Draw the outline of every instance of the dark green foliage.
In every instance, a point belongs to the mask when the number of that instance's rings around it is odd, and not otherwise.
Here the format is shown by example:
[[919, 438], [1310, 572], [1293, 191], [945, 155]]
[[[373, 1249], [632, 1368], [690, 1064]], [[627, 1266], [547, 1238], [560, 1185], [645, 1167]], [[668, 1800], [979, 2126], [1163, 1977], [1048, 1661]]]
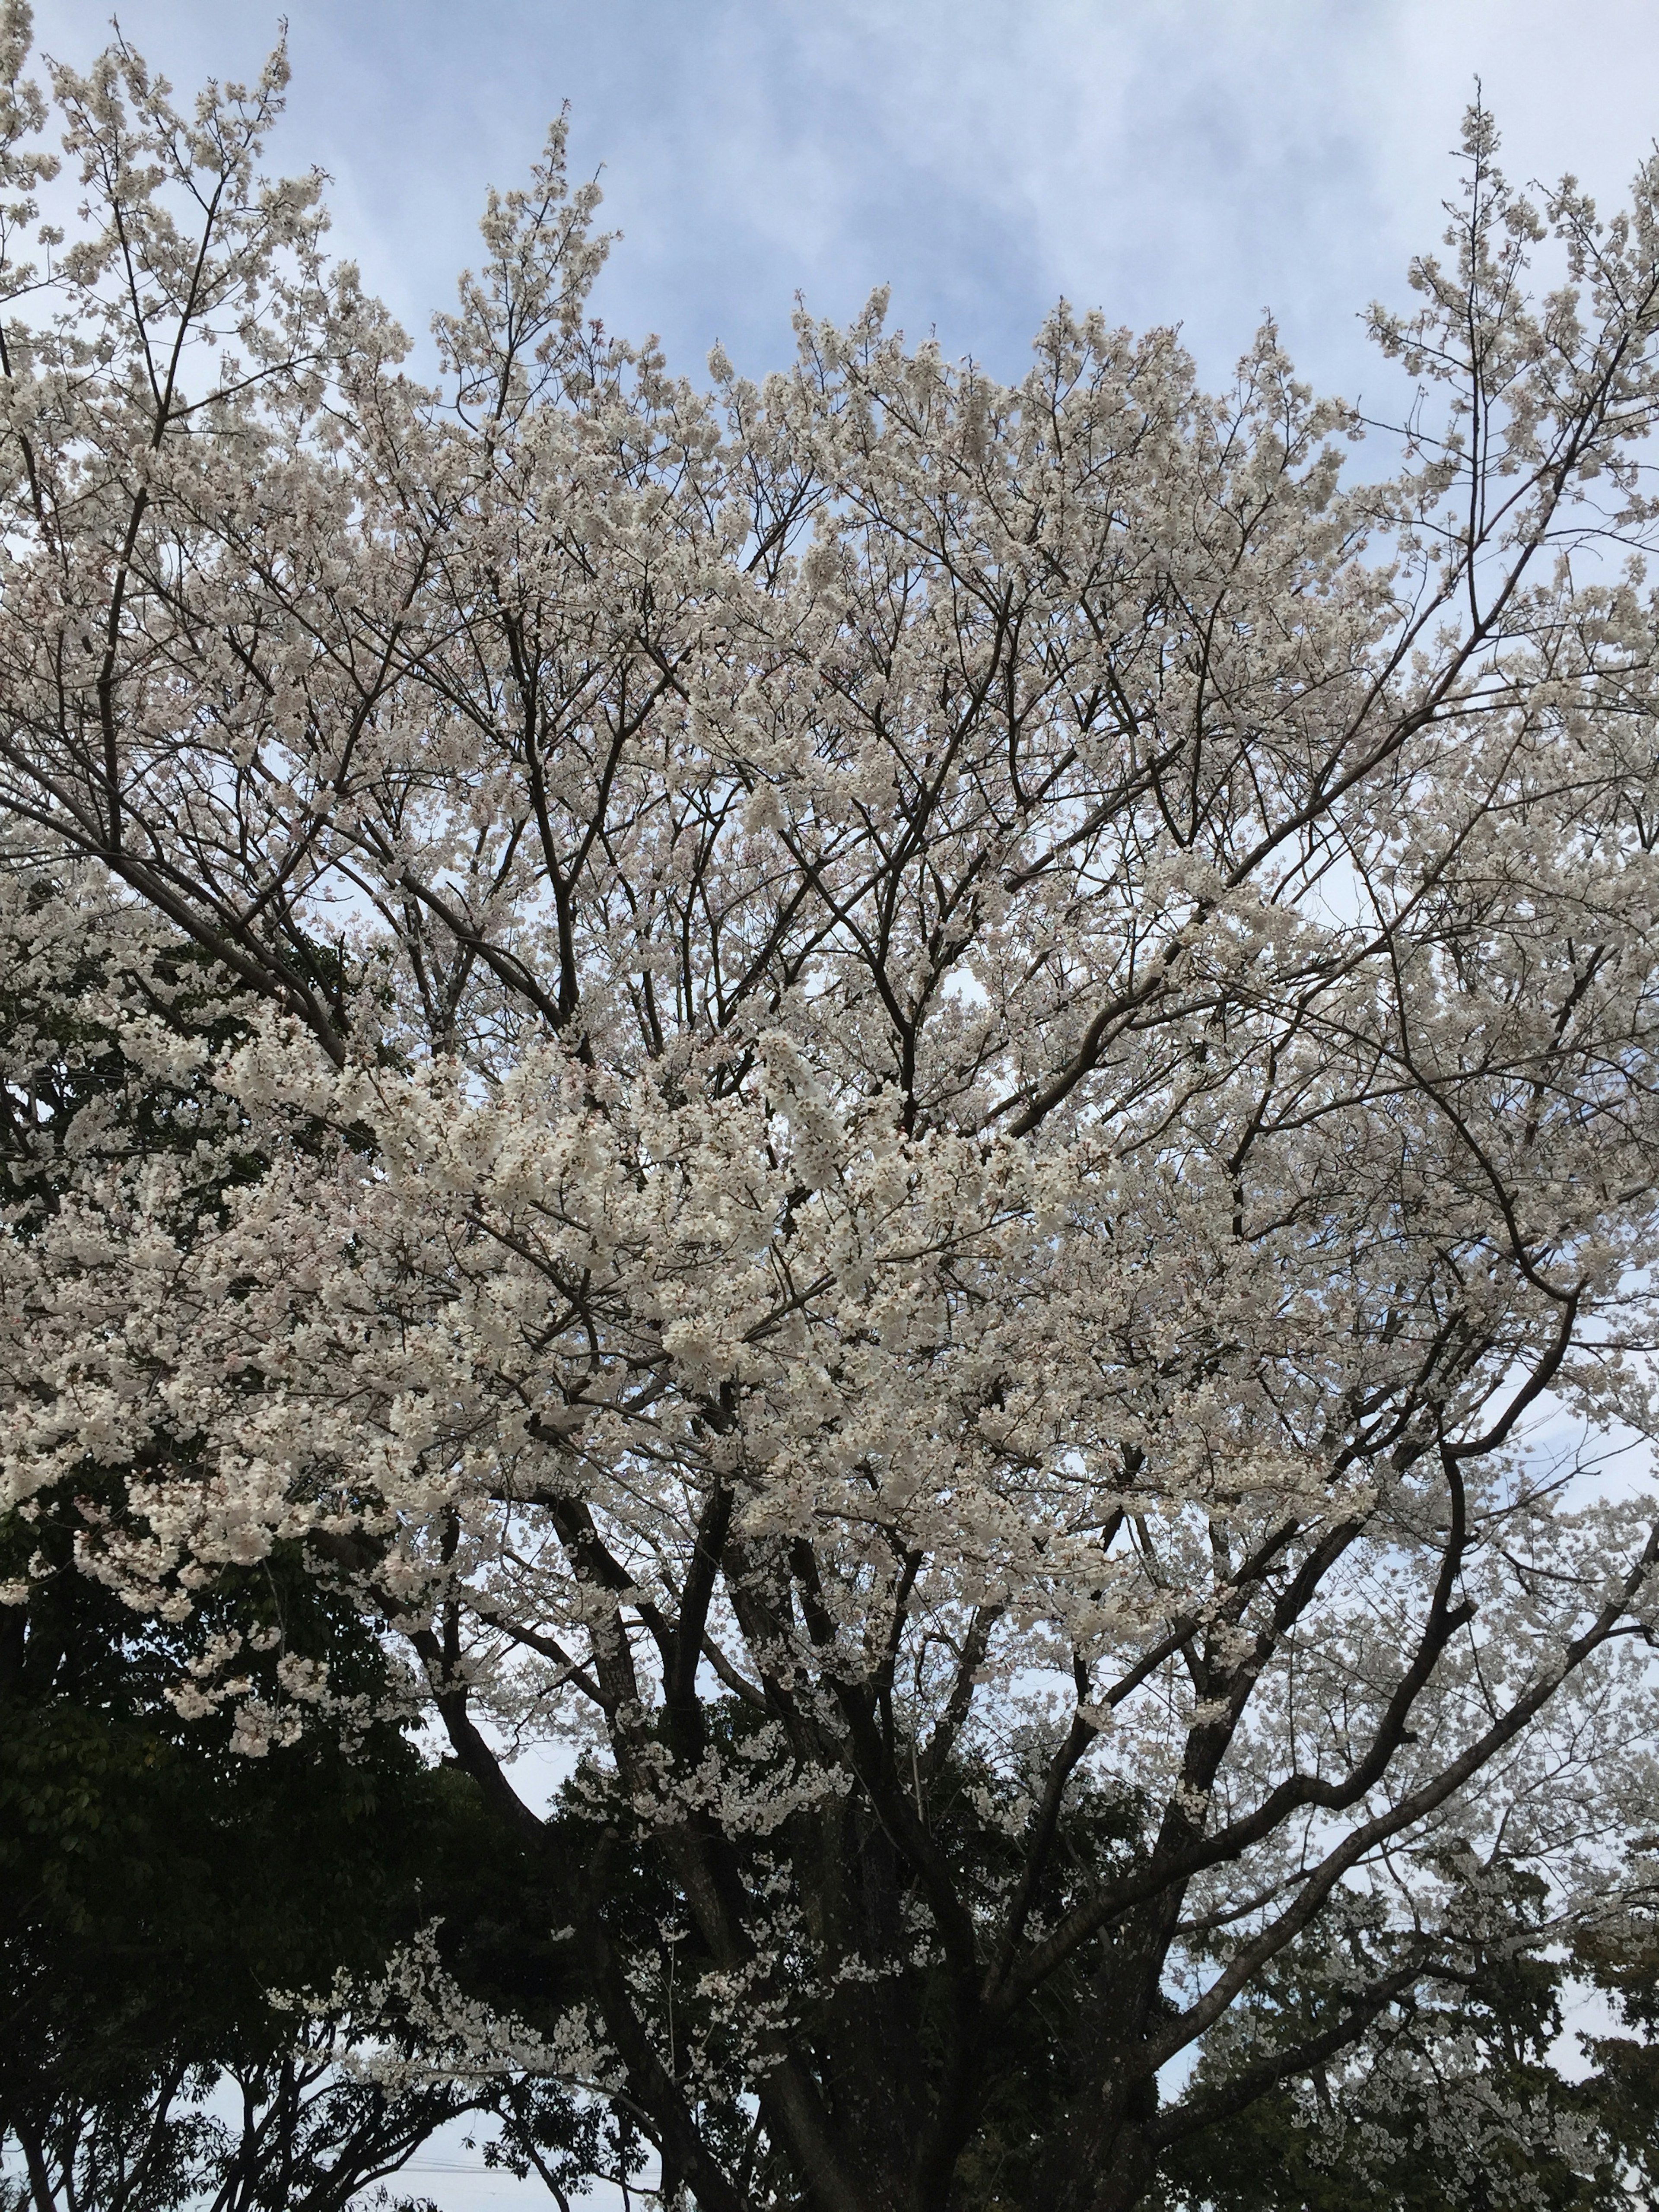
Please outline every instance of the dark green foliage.
[[[1499, 1888], [1482, 1869], [1478, 1913], [1471, 1911], [1466, 1977], [1418, 1989], [1379, 2021], [1364, 2058], [1288, 2081], [1177, 2143], [1165, 2160], [1161, 2199], [1169, 2212], [1487, 2212], [1522, 2203], [1559, 2212], [1623, 2212], [1655, 2203], [1659, 2166], [1659, 2053], [1650, 2041], [1659, 2002], [1659, 1948], [1644, 1927], [1602, 1929], [1572, 1944], [1548, 1943], [1543, 1885], [1513, 1870]], [[1332, 1960], [1313, 1942], [1298, 1947], [1251, 1996], [1241, 2057], [1309, 2039], [1335, 2000]], [[1562, 2033], [1575, 1996], [1599, 1985], [1631, 2033], [1586, 2039], [1589, 2071], [1570, 2063], [1575, 2038]], [[1195, 2087], [1225, 2100], [1229, 2069], [1212, 2059], [1200, 2063]], [[1373, 1955], [1385, 1942], [1404, 1950], [1407, 1938], [1373, 1929], [1364, 1937]]]
[[[292, 1562], [277, 1559], [228, 1582], [186, 1632], [137, 1621], [96, 1583], [67, 1571], [38, 1581], [31, 1605], [10, 1609], [0, 1717], [0, 2063], [4, 2124], [52, 2169], [78, 2168], [83, 2204], [140, 2209], [179, 2203], [186, 2184], [241, 2154], [247, 2169], [234, 2203], [332, 2203], [329, 2190], [294, 2197], [307, 2142], [331, 2130], [336, 2153], [353, 2134], [371, 2171], [416, 2121], [414, 2142], [465, 2100], [447, 2090], [398, 2107], [375, 2092], [358, 2088], [325, 2115], [301, 2103], [290, 2051], [301, 2022], [270, 2003], [268, 1990], [328, 1989], [337, 1972], [369, 1972], [423, 1915], [422, 1876], [448, 1789], [394, 1728], [377, 1723], [345, 1743], [319, 1730], [256, 1760], [233, 1753], [224, 1717], [182, 1722], [160, 1693], [201, 1634], [234, 1618], [252, 1626], [280, 1613], [288, 1649], [330, 1657], [337, 1682], [370, 1688], [384, 1662], [367, 1628]], [[191, 2105], [223, 2075], [242, 2087], [265, 2129], [258, 2158]], [[50, 1548], [67, 1539], [51, 1502], [28, 1535]], [[289, 2105], [287, 2123], [271, 2124], [265, 2106]], [[310, 2160], [333, 2171], [326, 2144]], [[286, 2196], [269, 2194], [278, 2168]]]

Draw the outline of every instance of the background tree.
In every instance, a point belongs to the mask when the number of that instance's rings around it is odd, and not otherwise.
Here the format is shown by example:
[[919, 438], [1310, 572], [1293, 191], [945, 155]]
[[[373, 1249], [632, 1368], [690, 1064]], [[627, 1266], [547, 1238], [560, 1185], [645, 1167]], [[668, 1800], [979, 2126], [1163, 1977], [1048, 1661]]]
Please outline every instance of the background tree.
[[[19, 10], [8, 20], [7, 520], [0, 537], [0, 804], [44, 867], [82, 869], [88, 932], [162, 927], [246, 996], [246, 1030], [217, 1042], [133, 990], [111, 1017], [130, 1063], [215, 1101], [189, 1151], [66, 1143], [0, 1257], [8, 1476], [24, 1524], [71, 1500], [76, 1569], [142, 1619], [181, 1629], [251, 1569], [300, 1567], [401, 1654], [548, 1917], [538, 2025], [478, 2014], [428, 1941], [378, 1985], [454, 2076], [525, 2062], [708, 2211], [925, 2212], [969, 2201], [996, 2130], [1044, 2112], [1017, 2148], [1028, 2206], [1126, 2212], [1194, 2141], [1295, 2081], [1378, 2070], [1456, 1997], [1474, 2039], [1536, 2001], [1498, 1992], [1471, 1898], [1541, 1899], [1574, 1926], [1621, 1903], [1623, 1844], [1650, 1816], [1646, 1650], [1659, 1532], [1604, 1458], [1650, 1432], [1649, 1260], [1656, 1224], [1654, 608], [1635, 564], [1653, 524], [1642, 460], [1659, 395], [1659, 170], [1607, 225], [1569, 183], [1538, 212], [1503, 182], [1490, 118], [1472, 114], [1449, 260], [1416, 264], [1417, 314], [1374, 328], [1422, 388], [1391, 483], [1344, 488], [1348, 410], [1314, 403], [1265, 329], [1222, 398], [1205, 396], [1170, 332], [1135, 339], [1061, 306], [1012, 387], [889, 334], [879, 299], [845, 332], [801, 319], [795, 368], [754, 386], [716, 356], [708, 397], [585, 319], [596, 192], [567, 190], [560, 127], [526, 191], [493, 198], [428, 389], [351, 271], [325, 264], [317, 184], [259, 181], [283, 65], [179, 112], [125, 46], [52, 87], [86, 211], [38, 271], [16, 258], [40, 167]], [[254, 1650], [240, 1627], [201, 1641], [178, 1694], [252, 1753], [352, 1719], [360, 1688], [330, 1648]], [[551, 1735], [581, 1761], [546, 1817], [514, 1790], [504, 1752]], [[1527, 255], [1547, 240], [1560, 281], [1534, 300]]]
[[[386, 1656], [356, 1611], [326, 1596], [289, 1551], [216, 1580], [188, 1619], [147, 1620], [74, 1565], [76, 1529], [121, 1507], [121, 1483], [90, 1463], [0, 1521], [0, 1573], [14, 1601], [0, 1608], [0, 1879], [8, 1904], [0, 1937], [0, 2120], [21, 2169], [9, 2205], [122, 2212], [209, 2203], [222, 2212], [342, 2206], [473, 2100], [446, 2084], [395, 2097], [341, 2075], [339, 2021], [304, 2037], [269, 1993], [370, 1971], [431, 1911], [453, 1843], [453, 1778], [428, 1774], [387, 1708]], [[222, 1102], [185, 1073], [142, 1070], [124, 1055], [111, 1007], [149, 1004], [179, 1042], [211, 1047], [246, 1031], [243, 1012], [190, 945], [105, 908], [106, 927], [88, 934], [87, 900], [14, 853], [0, 877], [0, 1027], [5, 1056], [0, 1154], [13, 1236], [36, 1238], [64, 1205], [64, 1158], [215, 1163], [192, 1192], [198, 1218], [216, 1217], [228, 1187], [258, 1172], [249, 1157], [204, 1137], [227, 1133]], [[258, 1671], [319, 1664], [356, 1703], [356, 1725], [243, 1757], [224, 1718], [185, 1719], [191, 1663], [228, 1639]], [[242, 2107], [240, 2127], [225, 2117], [233, 2086]]]
[[[1505, 1896], [1473, 1864], [1464, 1866], [1471, 1944], [1464, 1979], [1396, 2008], [1387, 2035], [1304, 2080], [1279, 2088], [1224, 2125], [1187, 2138], [1164, 2180], [1170, 2203], [1222, 2212], [1340, 2212], [1375, 2204], [1417, 2212], [1521, 2201], [1589, 2212], [1652, 2203], [1656, 2188], [1652, 2039], [1655, 1988], [1650, 1900], [1638, 1904], [1625, 1923], [1607, 1923], [1541, 1949], [1547, 1902], [1534, 1881]], [[1250, 2004], [1253, 2034], [1271, 2045], [1306, 2036], [1309, 2014], [1344, 1966], [1305, 1958], [1285, 1960]], [[1566, 2023], [1598, 1994], [1613, 2017], [1565, 2033]], [[1221, 2054], [1206, 2054], [1200, 2072], [1222, 2075]], [[1637, 1896], [1646, 1889], [1646, 1874], [1636, 1868]]]

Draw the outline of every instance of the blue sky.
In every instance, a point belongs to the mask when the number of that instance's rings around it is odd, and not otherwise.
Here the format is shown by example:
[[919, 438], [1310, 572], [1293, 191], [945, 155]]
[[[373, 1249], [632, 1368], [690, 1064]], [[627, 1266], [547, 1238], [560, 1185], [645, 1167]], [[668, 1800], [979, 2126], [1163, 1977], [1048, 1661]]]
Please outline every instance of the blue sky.
[[[717, 336], [746, 370], [781, 363], [796, 291], [814, 311], [846, 318], [877, 282], [892, 285], [894, 320], [1006, 375], [1018, 373], [1038, 318], [1060, 293], [1134, 326], [1178, 319], [1210, 380], [1221, 380], [1267, 305], [1274, 308], [1303, 371], [1322, 387], [1361, 397], [1382, 385], [1355, 319], [1372, 296], [1401, 300], [1408, 255], [1437, 239], [1461, 113], [1479, 75], [1503, 127], [1512, 173], [1553, 178], [1569, 167], [1611, 201], [1659, 131], [1659, 11], [1650, 0], [287, 0], [295, 75], [289, 119], [272, 152], [283, 167], [318, 162], [333, 175], [337, 241], [412, 329], [421, 329], [473, 250], [483, 188], [520, 177], [562, 100], [572, 102], [574, 166], [603, 169], [606, 222], [624, 231], [600, 303], [614, 328], [661, 333], [675, 365], [696, 375]], [[123, 27], [178, 86], [252, 70], [274, 33], [279, 0], [124, 0]], [[46, 50], [80, 60], [101, 40], [109, 0], [39, 0], [37, 30]]]

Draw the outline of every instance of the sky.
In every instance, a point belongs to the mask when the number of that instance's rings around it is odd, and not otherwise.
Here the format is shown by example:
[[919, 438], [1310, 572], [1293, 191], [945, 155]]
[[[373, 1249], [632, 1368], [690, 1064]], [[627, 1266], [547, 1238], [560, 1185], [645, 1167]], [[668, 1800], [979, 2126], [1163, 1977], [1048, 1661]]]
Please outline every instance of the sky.
[[[605, 226], [623, 231], [595, 304], [613, 330], [661, 336], [672, 365], [696, 378], [717, 338], [747, 374], [787, 363], [796, 295], [816, 313], [847, 320], [876, 284], [891, 286], [891, 320], [1004, 378], [1019, 374], [1039, 319], [1060, 295], [1136, 329], [1178, 322], [1207, 382], [1220, 384], [1269, 308], [1305, 378], [1364, 404], [1389, 382], [1364, 342], [1359, 316], [1373, 298], [1404, 306], [1410, 257], [1438, 244], [1462, 112], [1480, 83], [1504, 135], [1504, 166], [1521, 181], [1575, 172], [1610, 210], [1659, 133], [1659, 7], [1651, 0], [286, 0], [295, 82], [271, 166], [330, 173], [337, 246], [416, 333], [477, 252], [476, 221], [486, 186], [520, 181], [562, 102], [571, 103], [573, 168], [602, 174]], [[186, 94], [206, 76], [249, 76], [275, 37], [281, 0], [122, 0], [123, 31]], [[460, 2170], [477, 2163], [448, 2142], [430, 2150], [416, 2180], [447, 2212], [531, 2205], [536, 2194]], [[82, 65], [106, 37], [110, 0], [36, 0], [39, 45]]]
[[[1404, 304], [1409, 257], [1437, 243], [1462, 111], [1480, 80], [1498, 119], [1512, 175], [1553, 179], [1569, 167], [1612, 204], [1659, 130], [1659, 11], [1650, 0], [287, 0], [295, 83], [273, 162], [331, 174], [337, 244], [416, 332], [477, 251], [476, 219], [486, 185], [520, 180], [562, 101], [571, 103], [573, 167], [602, 174], [605, 223], [623, 232], [597, 304], [613, 329], [661, 334], [674, 367], [697, 376], [716, 337], [749, 374], [787, 362], [793, 303], [845, 320], [878, 283], [892, 287], [891, 319], [1004, 377], [1019, 374], [1040, 317], [1060, 294], [1134, 328], [1178, 321], [1208, 381], [1220, 383], [1271, 307], [1304, 376], [1362, 404], [1385, 380], [1358, 319], [1372, 298]], [[276, 32], [276, 0], [123, 0], [122, 28], [183, 92], [205, 75], [250, 74]], [[103, 39], [111, 0], [36, 0], [40, 44], [64, 59], [84, 60]]]

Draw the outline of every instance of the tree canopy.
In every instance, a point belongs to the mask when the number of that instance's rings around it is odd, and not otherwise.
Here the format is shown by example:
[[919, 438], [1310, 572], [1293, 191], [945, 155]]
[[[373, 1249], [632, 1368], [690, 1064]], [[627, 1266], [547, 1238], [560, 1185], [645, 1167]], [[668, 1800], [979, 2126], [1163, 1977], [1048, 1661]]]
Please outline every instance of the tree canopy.
[[[1659, 1167], [1659, 607], [1644, 579], [1659, 374], [1659, 160], [1610, 221], [1569, 179], [1536, 207], [1504, 180], [1492, 118], [1473, 110], [1444, 255], [1413, 264], [1413, 311], [1370, 320], [1407, 393], [1382, 481], [1357, 481], [1349, 450], [1373, 425], [1299, 385], [1270, 325], [1217, 397], [1167, 330], [1138, 337], [1061, 303], [1013, 385], [903, 340], [878, 293], [848, 329], [798, 316], [795, 363], [757, 384], [714, 351], [704, 389], [592, 319], [598, 189], [568, 183], [562, 121], [524, 189], [497, 194], [427, 367], [326, 241], [320, 179], [264, 176], [286, 64], [180, 107], [128, 45], [31, 82], [27, 9], [9, 0], [0, 31], [0, 763], [9, 1191], [0, 1273], [8, 1661], [68, 1769], [95, 1654], [98, 1760], [138, 1740], [211, 1826], [234, 1801], [340, 1915], [310, 2021], [357, 2055], [324, 2097], [507, 2100], [505, 2151], [559, 2187], [618, 2159], [702, 2212], [1121, 2212], [1159, 2201], [1334, 2208], [1363, 2171], [1400, 2202], [1607, 2203], [1649, 2151], [1609, 2085], [1645, 2067], [1656, 1506], [1645, 1494]], [[412, 1802], [477, 1830], [490, 1912], [446, 1926], [389, 1839]], [[1620, 1991], [1632, 2027], [1577, 2095], [1546, 2064], [1565, 1961]], [[570, 1778], [545, 1808], [514, 1787], [513, 1752], [554, 1745]], [[171, 1902], [144, 1941], [185, 1952], [218, 1924]], [[436, 1777], [406, 1754], [413, 1716], [447, 1745]]]

